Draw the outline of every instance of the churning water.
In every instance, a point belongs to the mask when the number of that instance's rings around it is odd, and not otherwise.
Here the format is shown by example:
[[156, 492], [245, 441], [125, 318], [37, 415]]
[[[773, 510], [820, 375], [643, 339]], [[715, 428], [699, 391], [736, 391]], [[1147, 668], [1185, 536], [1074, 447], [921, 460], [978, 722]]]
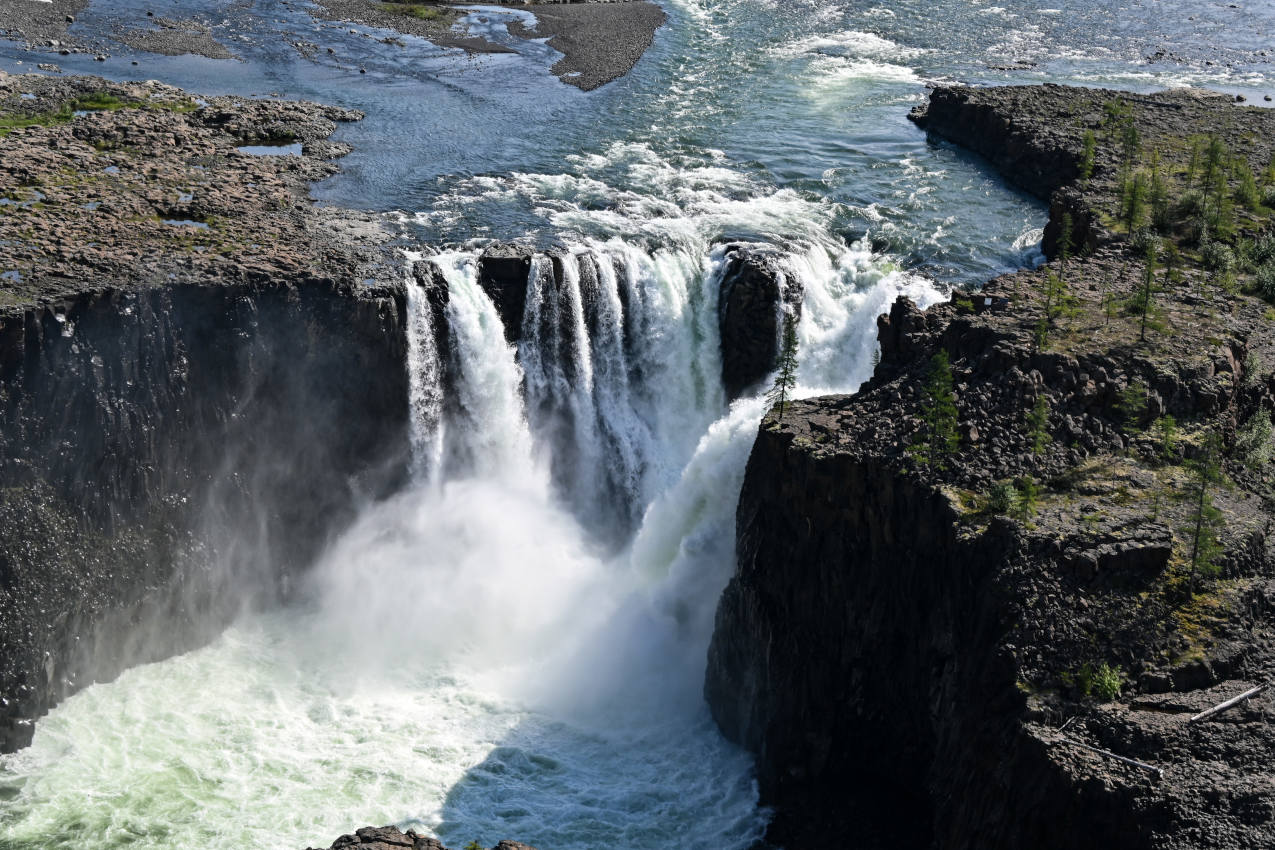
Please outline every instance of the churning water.
[[[547, 76], [552, 51], [540, 44], [474, 62], [413, 39], [382, 50], [372, 31], [316, 24], [298, 9], [176, 0], [184, 16], [203, 16], [244, 61], [145, 59], [141, 68], [84, 60], [84, 71], [159, 77], [198, 90], [308, 97], [368, 110], [366, 121], [340, 131], [357, 149], [319, 195], [342, 204], [394, 210], [422, 243], [452, 248], [429, 258], [448, 283], [447, 346], [441, 349], [424, 295], [409, 283], [409, 358], [413, 486], [368, 510], [312, 571], [302, 605], [244, 619], [210, 646], [86, 689], [40, 721], [31, 747], [0, 759], [0, 849], [305, 847], [364, 824], [394, 823], [432, 831], [453, 846], [513, 837], [552, 850], [663, 847], [747, 848], [764, 828], [747, 756], [720, 740], [700, 697], [716, 599], [734, 567], [734, 508], [763, 403], [751, 397], [727, 406], [721, 386], [716, 302], [725, 242], [754, 242], [782, 252], [785, 278], [804, 287], [800, 393], [850, 392], [870, 374], [877, 317], [900, 292], [930, 304], [952, 284], [972, 284], [1036, 258], [1044, 212], [950, 148], [930, 145], [903, 118], [929, 78], [1087, 82], [1142, 87], [1208, 82], [1253, 94], [1270, 85], [1270, 14], [1173, 0], [1156, 3], [1154, 26], [1142, 0], [1068, 3], [1062, 10], [1025, 2], [674, 0], [653, 49], [629, 77], [587, 96]], [[558, 247], [560, 282], [546, 253], [533, 262], [519, 344], [510, 347], [496, 310], [476, 281], [476, 239], [522, 237]], [[282, 30], [335, 49], [293, 56]], [[135, 0], [98, 1], [80, 18], [137, 7]]]

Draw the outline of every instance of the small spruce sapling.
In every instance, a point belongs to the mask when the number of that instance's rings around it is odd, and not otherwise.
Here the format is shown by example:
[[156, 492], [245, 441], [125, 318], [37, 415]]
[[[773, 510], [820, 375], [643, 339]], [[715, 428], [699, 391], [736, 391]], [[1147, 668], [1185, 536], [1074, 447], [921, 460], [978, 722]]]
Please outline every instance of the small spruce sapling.
[[1149, 187], [1147, 177], [1142, 171], [1130, 175], [1125, 181], [1123, 196], [1123, 212], [1122, 217], [1128, 232], [1133, 233], [1142, 221], [1145, 215]]
[[1145, 342], [1145, 335], [1148, 319], [1153, 309], [1154, 287], [1157, 251], [1155, 244], [1150, 244], [1146, 247], [1142, 294], [1142, 310], [1139, 339]]
[[1083, 139], [1082, 153], [1079, 168], [1079, 177], [1085, 187], [1093, 176], [1096, 154], [1096, 138], [1093, 130], [1086, 130]]
[[1196, 589], [1197, 576], [1214, 576], [1221, 570], [1216, 558], [1222, 553], [1220, 534], [1223, 524], [1222, 513], [1213, 505], [1212, 492], [1213, 486], [1221, 482], [1220, 441], [1215, 433], [1208, 433], [1205, 438], [1203, 450], [1199, 458], [1190, 462], [1191, 475], [1192, 523], [1193, 527], [1191, 549], [1189, 561], [1190, 567], [1189, 585], [1192, 596]]
[[1157, 419], [1155, 425], [1160, 457], [1164, 462], [1170, 462], [1176, 457], [1177, 451], [1178, 428], [1175, 417], [1166, 414]]
[[777, 371], [772, 386], [767, 395], [768, 402], [773, 406], [777, 405], [779, 409], [778, 420], [782, 422], [789, 395], [796, 387], [798, 367], [798, 340], [796, 332], [796, 320], [791, 314], [785, 313], [783, 326], [781, 347]]
[[1032, 453], [1038, 455], [1043, 454], [1049, 442], [1048, 419], [1049, 411], [1047, 395], [1042, 392], [1037, 397], [1033, 407], [1027, 416], [1028, 436]]
[[1116, 411], [1120, 418], [1120, 430], [1129, 437], [1141, 429], [1141, 423], [1147, 408], [1147, 386], [1139, 381], [1132, 381], [1121, 393], [1116, 405]]
[[1039, 500], [1039, 488], [1032, 476], [1023, 476], [1016, 481], [1016, 498], [1014, 506], [1014, 514], [1015, 518], [1026, 524], [1036, 513]]

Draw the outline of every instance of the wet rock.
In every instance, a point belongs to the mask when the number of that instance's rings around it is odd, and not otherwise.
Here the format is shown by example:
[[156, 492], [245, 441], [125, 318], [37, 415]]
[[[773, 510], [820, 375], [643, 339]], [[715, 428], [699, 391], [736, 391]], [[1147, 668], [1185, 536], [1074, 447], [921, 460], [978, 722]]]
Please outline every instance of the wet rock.
[[729, 401], [737, 398], [763, 380], [776, 366], [781, 342], [783, 317], [787, 313], [799, 320], [803, 293], [799, 280], [784, 269], [779, 252], [753, 245], [733, 244], [725, 247], [724, 267], [719, 290], [719, 318], [723, 384]]
[[[420, 835], [411, 830], [403, 832], [392, 825], [380, 828], [370, 827], [359, 828], [355, 833], [342, 836], [332, 843], [327, 850], [448, 850], [437, 839]], [[491, 850], [535, 850], [532, 846], [510, 841], [501, 841]]]
[[[1123, 237], [1105, 231], [1093, 211], [1111, 209], [1117, 151], [1100, 143], [1094, 179], [1082, 188], [1076, 180], [1082, 133], [1114, 98], [1128, 105], [1139, 128], [1173, 155], [1175, 142], [1218, 126], [1258, 168], [1270, 160], [1275, 116], [1197, 92], [1145, 95], [1048, 87], [938, 90], [916, 116], [926, 127], [985, 154], [1009, 179], [1052, 202], [1047, 247], [1056, 252], [1064, 213], [1076, 223], [1066, 275], [1080, 318], [1062, 321], [1044, 344], [1032, 334], [1043, 308], [1044, 270], [1026, 270], [988, 282], [980, 298], [921, 309], [902, 297], [878, 321], [881, 362], [857, 395], [802, 400], [762, 423], [748, 463], [736, 519], [737, 571], [719, 601], [704, 694], [723, 735], [755, 754], [761, 800], [777, 811], [766, 838], [780, 847], [827, 847], [849, 832], [888, 847], [1187, 850], [1275, 845], [1275, 796], [1268, 779], [1275, 748], [1267, 702], [1214, 723], [1187, 724], [1184, 717], [1268, 678], [1275, 669], [1275, 554], [1268, 543], [1270, 483], [1232, 460], [1225, 465], [1234, 483], [1213, 493], [1226, 518], [1220, 581], [1190, 575], [1181, 562], [1190, 547], [1188, 470], [1181, 467], [1204, 429], [1219, 421], [1225, 434], [1269, 406], [1269, 381], [1238, 379], [1248, 351], [1275, 350], [1266, 304], [1242, 295], [1210, 296], [1208, 314], [1172, 287], [1160, 297], [1174, 330], [1146, 341], [1100, 306], [1103, 287], [1135, 288]], [[926, 437], [931, 362], [940, 350], [949, 355], [959, 445], [942, 463], [928, 464], [918, 450]], [[1074, 745], [1075, 741], [1164, 767], [1165, 783]], [[1191, 435], [1171, 450], [1144, 429], [1166, 413]], [[1029, 480], [1039, 501], [1030, 517], [1009, 515]], [[1148, 387], [1140, 415], [1130, 417], [1120, 397], [1131, 386]], [[1029, 415], [1043, 398], [1045, 440], [1028, 440]]]
[[[186, 93], [155, 83], [111, 83], [86, 77], [0, 76], [2, 108], [56, 114], [64, 103], [94, 92], [124, 101], [125, 107], [16, 130], [8, 135], [0, 171], [0, 195], [31, 199], [0, 219], [0, 332], [0, 733], [0, 751], [28, 743], [34, 718], [87, 683], [108, 680], [128, 666], [184, 651], [213, 639], [250, 594], [264, 600], [286, 597], [296, 574], [352, 519], [355, 505], [402, 485], [407, 455], [403, 269], [377, 216], [311, 206], [308, 181], [332, 172], [332, 164], [313, 156], [247, 157], [235, 146], [282, 131], [318, 143], [351, 113], [310, 104], [210, 98], [204, 110]], [[262, 532], [227, 569], [213, 569], [225, 538], [203, 521], [208, 505], [225, 523]], [[163, 218], [198, 221], [202, 228], [164, 223]]]
[[479, 260], [479, 283], [492, 300], [504, 325], [506, 337], [510, 343], [516, 342], [520, 337], [527, 296], [528, 281], [535, 251], [530, 247], [509, 243], [491, 245], [483, 251]]

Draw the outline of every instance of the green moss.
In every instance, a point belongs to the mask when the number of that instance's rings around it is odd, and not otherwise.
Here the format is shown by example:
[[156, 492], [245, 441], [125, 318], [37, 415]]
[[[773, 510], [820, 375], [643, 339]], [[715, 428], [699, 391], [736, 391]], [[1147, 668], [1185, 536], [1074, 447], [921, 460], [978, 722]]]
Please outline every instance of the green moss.
[[435, 21], [443, 19], [446, 14], [443, 10], [433, 6], [413, 3], [397, 2], [384, 2], [379, 5], [382, 10], [390, 13], [402, 15], [425, 21]]
[[67, 123], [74, 119], [76, 112], [90, 112], [113, 111], [128, 109], [185, 113], [198, 109], [198, 105], [188, 98], [171, 101], [146, 101], [131, 99], [127, 100], [105, 92], [93, 92], [65, 101], [56, 109], [37, 112], [0, 115], [0, 138], [13, 130], [39, 126], [52, 126]]

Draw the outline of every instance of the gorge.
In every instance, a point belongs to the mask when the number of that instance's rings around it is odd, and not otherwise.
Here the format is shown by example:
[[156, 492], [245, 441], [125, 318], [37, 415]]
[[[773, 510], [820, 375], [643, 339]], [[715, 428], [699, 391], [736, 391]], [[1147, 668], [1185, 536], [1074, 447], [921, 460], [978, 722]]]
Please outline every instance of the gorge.
[[[1271, 114], [1193, 92], [1161, 95], [1041, 86], [920, 90], [919, 72], [968, 71], [962, 39], [934, 40], [920, 4], [898, 3], [888, 15], [851, 4], [789, 19], [742, 6], [667, 5], [669, 22], [629, 76], [584, 95], [554, 78], [520, 11], [470, 10], [465, 20], [508, 48], [464, 71], [417, 40], [368, 48], [379, 31], [314, 22], [319, 49], [280, 63], [260, 20], [199, 24], [244, 55], [207, 86], [183, 82], [181, 65], [154, 60], [179, 90], [107, 61], [107, 77], [4, 74], [0, 178], [0, 446], [0, 847], [169, 846], [348, 846], [554, 848], [818, 846], [835, 841], [866, 847], [1262, 847], [1271, 839], [1269, 704], [1258, 697], [1208, 725], [1183, 718], [1272, 675], [1266, 470], [1241, 461], [1247, 436], [1270, 410], [1272, 343], [1252, 248], [1224, 286], [1192, 246], [1159, 295], [1164, 316], [1147, 345], [1107, 293], [1135, 289], [1141, 273], [1119, 210], [1119, 117], [1182, 175], [1193, 138], [1215, 133], [1259, 175], [1270, 156]], [[1227, 454], [1219, 576], [1182, 596], [1186, 489], [1214, 421]], [[945, 467], [916, 460], [936, 353], [951, 358], [957, 447]], [[798, 323], [797, 398], [781, 414], [765, 400], [785, 319]], [[1126, 83], [1123, 57], [1095, 72], [1055, 56], [1050, 78]], [[545, 94], [535, 109], [474, 93], [490, 81]], [[1037, 324], [1055, 274], [1066, 279], [1068, 314]], [[983, 73], [1018, 75], [993, 66], [1002, 24], [981, 23]], [[1267, 215], [1261, 202], [1227, 237], [1257, 243]], [[1089, 682], [1097, 666], [1119, 672], [1115, 699], [1097, 699]], [[1055, 31], [1066, 45], [1092, 38], [1091, 10]], [[1063, 739], [1156, 765], [1160, 781]], [[1241, 39], [1216, 53], [1265, 80]], [[1023, 423], [1044, 398], [1043, 448]], [[1181, 425], [1171, 451], [1157, 437], [1165, 413]], [[1085, 130], [1095, 133], [1093, 173], [1082, 178]], [[311, 14], [286, 7], [275, 24], [298, 28]], [[450, 80], [418, 104], [403, 91]], [[1146, 387], [1136, 417], [1124, 405], [1133, 386]], [[372, 72], [346, 77], [349, 51]]]

